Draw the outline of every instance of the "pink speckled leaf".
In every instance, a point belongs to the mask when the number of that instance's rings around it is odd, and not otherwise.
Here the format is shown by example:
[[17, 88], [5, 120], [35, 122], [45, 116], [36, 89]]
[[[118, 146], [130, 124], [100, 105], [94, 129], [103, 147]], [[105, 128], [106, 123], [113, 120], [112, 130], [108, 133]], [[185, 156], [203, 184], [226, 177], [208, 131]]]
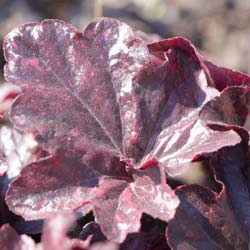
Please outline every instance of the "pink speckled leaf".
[[105, 185], [93, 200], [94, 208], [93, 208], [96, 220], [100, 225], [103, 232], [109, 239], [120, 242], [124, 241], [128, 233], [137, 232], [140, 227], [140, 220], [143, 212], [166, 221], [170, 219], [174, 216], [175, 210], [179, 204], [179, 200], [176, 198], [174, 193], [167, 184], [161, 184], [161, 177], [158, 168], [155, 167], [140, 177], [137, 173], [133, 176], [136, 181], [129, 183], [124, 183], [112, 180], [106, 181]]
[[[26, 167], [21, 171], [20, 175], [9, 187], [7, 195], [7, 203], [10, 208], [27, 219], [37, 219], [44, 218], [55, 211], [76, 209], [82, 205], [89, 202], [92, 196], [101, 184], [99, 183], [103, 175], [108, 174], [112, 175], [112, 172], [108, 173], [108, 170], [105, 174], [105, 168], [101, 168], [107, 165], [111, 168], [117, 167], [118, 161], [114, 159], [110, 161], [109, 155], [104, 155], [100, 152], [96, 151], [95, 154], [91, 155], [93, 163], [91, 165], [88, 159], [89, 155], [85, 155], [86, 159], [81, 155], [82, 151], [77, 153], [75, 150], [74, 155], [64, 151], [58, 151], [55, 156], [40, 160], [39, 162], [35, 162]], [[85, 213], [87, 213], [91, 207], [88, 204]], [[115, 171], [113, 171], [113, 177], [115, 178]], [[98, 157], [100, 162], [98, 165]], [[87, 160], [88, 165], [85, 164]]]
[[[138, 176], [138, 173], [134, 174], [135, 181], [130, 177], [124, 175], [124, 179], [116, 179], [114, 174], [111, 179], [103, 176], [102, 169], [98, 169], [97, 166], [88, 166], [76, 159], [70, 157], [64, 152], [57, 152], [57, 158], [49, 157], [38, 162], [33, 163], [23, 169], [18, 177], [9, 188], [7, 195], [7, 203], [12, 210], [28, 219], [44, 218], [54, 211], [75, 209], [81, 206], [81, 211], [87, 213], [92, 207], [97, 220], [100, 224], [105, 235], [110, 239], [121, 242], [126, 238], [127, 233], [132, 232], [136, 232], [140, 227], [140, 219], [143, 212], [151, 214], [152, 216], [160, 218], [166, 221], [173, 217], [175, 210], [179, 203], [172, 190], [165, 184], [161, 184], [160, 174], [158, 168], [154, 167], [156, 173], [151, 177], [153, 169], [146, 170]], [[114, 166], [119, 166], [118, 162], [113, 161]], [[98, 154], [92, 156], [97, 159]], [[112, 166], [111, 162], [106, 164]], [[25, 206], [27, 202], [30, 206]], [[42, 183], [37, 186], [36, 183]], [[103, 155], [102, 159], [106, 159]], [[90, 203], [87, 207], [86, 203]]]
[[25, 24], [14, 30], [5, 38], [4, 44], [5, 56], [7, 63], [5, 67], [5, 76], [7, 80], [21, 88], [22, 92], [12, 106], [11, 117], [13, 123], [19, 130], [34, 133], [39, 144], [52, 155], [47, 158], [33, 163], [23, 169], [20, 175], [9, 187], [7, 201], [10, 209], [28, 219], [43, 218], [55, 211], [77, 209], [82, 205], [91, 203], [97, 219], [108, 238], [121, 242], [128, 232], [133, 232], [139, 229], [142, 211], [165, 220], [170, 219], [174, 214], [178, 201], [165, 182], [164, 175], [160, 182], [151, 176], [155, 166], [165, 170], [169, 176], [182, 173], [188, 166], [190, 161], [201, 154], [215, 151], [224, 146], [237, 144], [241, 139], [235, 131], [216, 131], [209, 128], [198, 117], [198, 112], [203, 104], [218, 94], [217, 90], [209, 86], [207, 69], [191, 44], [185, 40], [182, 47], [174, 40], [167, 40], [147, 46], [142, 40], [136, 38], [129, 26], [114, 19], [102, 18], [90, 23], [82, 34], [66, 23], [56, 20], [46, 20], [41, 23]]
[[[7, 36], [4, 43], [5, 56], [8, 63], [5, 68], [5, 77], [11, 82], [21, 87], [24, 92], [15, 103], [12, 109], [12, 120], [19, 129], [27, 131], [35, 131], [39, 133], [39, 140], [52, 154], [61, 144], [70, 149], [79, 139], [89, 142], [86, 150], [91, 151], [101, 146], [111, 150], [123, 161], [139, 168], [154, 157], [173, 174], [186, 165], [195, 155], [208, 151], [214, 151], [221, 147], [221, 142], [209, 144], [210, 131], [200, 123], [196, 123], [197, 119], [196, 113], [204, 102], [217, 94], [216, 90], [208, 86], [207, 70], [196, 51], [187, 40], [167, 40], [147, 46], [140, 40], [135, 38], [131, 29], [125, 24], [113, 19], [102, 18], [92, 22], [88, 25], [83, 34], [78, 32], [71, 26], [60, 21], [51, 20], [45, 21], [40, 24], [26, 24], [16, 29]], [[188, 134], [195, 134], [197, 130], [197, 125], [200, 132], [197, 136], [202, 143], [194, 145], [187, 140]], [[239, 139], [230, 134], [232, 145]], [[211, 136], [215, 139], [219, 136], [214, 131]], [[176, 160], [183, 153], [183, 159]], [[190, 153], [184, 150], [189, 147]], [[231, 144], [225, 141], [225, 145]], [[173, 153], [178, 149], [178, 153]]]

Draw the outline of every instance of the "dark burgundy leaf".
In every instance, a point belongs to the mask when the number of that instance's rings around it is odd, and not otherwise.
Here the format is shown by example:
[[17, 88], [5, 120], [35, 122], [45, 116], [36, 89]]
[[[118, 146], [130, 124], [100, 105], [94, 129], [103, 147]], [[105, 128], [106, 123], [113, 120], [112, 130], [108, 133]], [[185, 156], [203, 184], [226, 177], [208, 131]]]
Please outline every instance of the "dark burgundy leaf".
[[169, 250], [169, 248], [167, 245], [166, 241], [165, 236], [160, 234], [161, 233], [132, 233], [134, 234], [129, 234], [125, 241], [121, 244], [120, 249], [121, 250]]
[[232, 249], [247, 250], [249, 243], [250, 219], [249, 221], [250, 207], [249, 195], [250, 195], [248, 142], [247, 140], [236, 146], [225, 148], [218, 151], [218, 153], [213, 155], [210, 161], [216, 180], [221, 183], [222, 189], [221, 193], [217, 194], [204, 188], [197, 186], [189, 186], [178, 189], [177, 194], [180, 200], [180, 205], [173, 220], [169, 222], [168, 235], [170, 244], [175, 250], [182, 246], [183, 250], [190, 249]]
[[86, 240], [90, 235], [91, 237], [91, 243], [102, 241], [108, 240], [102, 232], [99, 225], [95, 222], [91, 222], [85, 225], [84, 226], [81, 231], [79, 235], [79, 238], [83, 240]]
[[231, 210], [230, 204], [227, 203], [226, 196], [226, 192], [224, 191], [219, 195], [203, 187], [195, 185], [191, 185], [189, 186], [183, 187], [177, 190], [177, 194], [180, 199], [180, 205], [177, 210], [174, 219], [169, 222], [167, 233], [168, 241], [173, 250], [181, 249], [184, 250], [222, 250], [247, 250], [248, 242], [244, 237], [240, 228], [240, 226]]
[[168, 94], [169, 94], [164, 111], [164, 128], [159, 133], [158, 137], [154, 146], [144, 159], [150, 159], [154, 156], [161, 164], [165, 165], [166, 170], [169, 175], [176, 175], [185, 170], [185, 167], [189, 166], [189, 162], [197, 156], [206, 152], [211, 152], [222, 147], [221, 143], [229, 144], [228, 138], [234, 137], [226, 133], [226, 134], [215, 133], [207, 128], [204, 123], [200, 122], [197, 118], [199, 109], [204, 103], [219, 94], [214, 88], [210, 87], [211, 83], [209, 72], [203, 61], [203, 59], [194, 47], [188, 40], [181, 38], [173, 38], [154, 43], [148, 45], [149, 50], [152, 60], [158, 69], [165, 67], [165, 73], [161, 72], [162, 77], [166, 77], [165, 80], [169, 85]]
[[205, 86], [204, 87], [206, 86], [206, 80], [209, 85], [212, 85], [213, 81], [213, 79], [211, 78], [209, 70], [204, 62], [204, 58], [203, 57], [198, 51], [195, 47], [188, 39], [181, 37], [173, 37], [175, 38], [171, 38], [160, 41], [154, 41], [153, 43], [149, 44], [148, 45], [149, 50], [154, 54], [159, 52], [163, 52], [164, 51], [167, 56], [167, 52], [169, 52], [173, 49], [180, 50], [188, 54], [192, 59], [193, 60], [195, 60], [202, 70], [203, 76], [205, 81], [204, 82]]
[[250, 191], [249, 160], [249, 148], [246, 142], [232, 148], [226, 148], [219, 151], [211, 160], [211, 165], [215, 172], [215, 175], [218, 181], [222, 182], [225, 186], [226, 198], [234, 217], [236, 218], [240, 228], [242, 232], [242, 237], [244, 237], [245, 241], [249, 242], [250, 222], [249, 216], [250, 212], [250, 200], [249, 202]]
[[[139, 232], [141, 233], [137, 233], [129, 234], [125, 240], [120, 246], [119, 250], [167, 250], [169, 249], [166, 243], [165, 235], [158, 232], [144, 232], [146, 233]], [[86, 240], [89, 236], [93, 237], [91, 239], [91, 243], [98, 242], [102, 242], [106, 240], [106, 238], [101, 231], [100, 227], [97, 223], [93, 222], [88, 223], [90, 224], [85, 225], [80, 234], [80, 238], [84, 240]]]
[[[139, 167], [154, 157], [168, 169], [179, 169], [182, 165], [182, 160], [175, 164], [177, 156], [172, 152], [185, 145], [193, 151], [192, 155], [183, 148], [183, 165], [192, 160], [193, 156], [209, 150], [213, 151], [217, 149], [215, 142], [209, 147], [209, 142], [196, 146], [192, 145], [186, 136], [199, 128], [205, 132], [196, 136], [207, 135], [199, 141], [207, 140], [211, 133], [197, 121], [196, 112], [204, 102], [217, 94], [215, 90], [208, 86], [205, 69], [192, 46], [188, 44], [189, 51], [175, 45], [168, 40], [150, 45], [149, 50], [154, 56], [153, 62], [145, 44], [134, 37], [133, 33], [127, 25], [116, 20], [103, 18], [90, 23], [85, 30], [83, 35], [69, 25], [62, 22], [53, 20], [45, 21], [40, 24], [25, 24], [12, 32], [5, 38], [5, 56], [8, 63], [5, 68], [5, 75], [8, 80], [21, 87], [25, 94], [19, 97], [12, 109], [12, 120], [18, 128], [27, 131], [38, 131], [40, 135], [40, 141], [52, 153], [63, 144], [70, 147], [81, 138], [88, 142], [88, 152], [102, 145], [105, 150], [110, 150], [122, 159]], [[177, 127], [187, 133], [178, 133]], [[206, 145], [203, 151], [202, 145]]]
[[[250, 76], [241, 72], [234, 70], [218, 66], [207, 60], [200, 54], [191, 42], [184, 38], [181, 37], [171, 38], [162, 41], [166, 44], [162, 45], [165, 49], [165, 50], [174, 48], [178, 48], [183, 50], [191, 54], [195, 57], [197, 61], [203, 69], [206, 75], [208, 81], [208, 85], [217, 88], [220, 92], [227, 87], [232, 86], [250, 86]], [[154, 47], [158, 42], [149, 45], [149, 48]]]
[[127, 233], [137, 231], [140, 226], [140, 217], [143, 212], [167, 221], [174, 215], [178, 200], [165, 182], [164, 173], [161, 177], [153, 178], [155, 166], [165, 170], [168, 175], [176, 175], [181, 173], [189, 166], [189, 162], [199, 155], [209, 152], [213, 152], [224, 146], [238, 144], [241, 139], [235, 131], [218, 131], [210, 129], [198, 117], [199, 110], [205, 102], [217, 95], [218, 91], [209, 86], [207, 69], [194, 48], [188, 42], [184, 47], [176, 46], [174, 41], [167, 40], [147, 46], [144, 42], [136, 38], [129, 26], [114, 19], [102, 18], [90, 23], [82, 34], [64, 22], [55, 20], [46, 20], [41, 23], [26, 24], [12, 31], [6, 38], [4, 44], [6, 61], [5, 74], [7, 80], [20, 87], [23, 92], [12, 106], [11, 119], [19, 130], [35, 134], [39, 144], [52, 155], [48, 158], [33, 163], [23, 169], [20, 175], [9, 187], [7, 201], [10, 209], [28, 219], [43, 218], [53, 212], [80, 208], [90, 202], [97, 220], [106, 236], [110, 239], [122, 242], [126, 237]]
[[222, 67], [217, 66], [214, 64], [206, 60], [204, 60], [204, 62], [208, 69], [214, 85], [217, 89], [221, 91], [227, 87], [232, 86], [246, 86], [250, 87], [250, 76], [241, 72], [234, 70]]

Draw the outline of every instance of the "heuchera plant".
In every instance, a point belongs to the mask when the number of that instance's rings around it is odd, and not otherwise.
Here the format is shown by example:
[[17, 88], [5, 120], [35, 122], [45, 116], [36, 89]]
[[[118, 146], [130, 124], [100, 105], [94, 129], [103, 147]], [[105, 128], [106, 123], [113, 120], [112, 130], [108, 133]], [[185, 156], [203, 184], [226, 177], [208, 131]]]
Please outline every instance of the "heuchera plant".
[[[1, 217], [0, 242], [4, 249], [56, 249], [172, 249], [191, 250], [248, 249], [250, 224], [250, 192], [248, 146], [250, 122], [249, 114], [250, 98], [250, 77], [242, 73], [217, 66], [203, 58], [191, 43], [186, 39], [178, 37], [151, 43], [145, 41], [126, 24], [114, 19], [100, 18], [90, 23], [82, 33], [63, 21], [46, 20], [41, 23], [27, 23], [15, 29], [7, 35], [4, 41], [4, 52], [7, 63], [5, 67], [5, 77], [7, 81], [19, 87], [21, 91], [11, 107], [10, 116], [12, 124], [9, 131], [22, 137], [29, 136], [33, 150], [29, 147], [20, 154], [25, 160], [17, 167], [9, 158], [12, 154], [4, 152], [6, 141], [1, 141], [1, 149], [0, 184], [2, 188], [0, 212]], [[196, 185], [179, 186], [175, 190], [168, 185], [168, 178], [183, 174], [193, 161], [203, 159], [219, 188], [215, 190]], [[140, 230], [142, 214], [147, 214], [168, 223], [165, 241], [160, 240], [160, 233], [144, 233]], [[96, 221], [84, 227], [78, 239], [70, 239], [66, 235], [73, 221], [71, 210], [80, 218], [92, 210]], [[30, 236], [19, 234], [40, 232], [42, 219], [46, 219], [41, 242], [37, 246]], [[24, 147], [24, 142], [18, 143], [14, 140], [12, 152]], [[18, 233], [6, 223], [10, 223]]]

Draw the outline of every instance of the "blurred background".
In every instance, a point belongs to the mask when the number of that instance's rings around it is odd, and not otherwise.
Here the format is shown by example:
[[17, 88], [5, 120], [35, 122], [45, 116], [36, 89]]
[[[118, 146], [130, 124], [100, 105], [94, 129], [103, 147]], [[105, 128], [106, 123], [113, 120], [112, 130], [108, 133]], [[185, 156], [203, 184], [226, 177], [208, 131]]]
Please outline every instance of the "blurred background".
[[[12, 29], [18, 25], [27, 22], [40, 21], [46, 18], [51, 18], [62, 19], [72, 24], [80, 30], [82, 30], [88, 22], [96, 16], [100, 15], [117, 18], [128, 23], [135, 30], [140, 30], [150, 33], [155, 33], [164, 38], [176, 36], [183, 36], [189, 38], [207, 58], [218, 64], [250, 73], [250, 46], [249, 42], [250, 34], [250, 1], [246, 0], [158, 0], [0, 0], [0, 37], [1, 47], [3, 37]], [[3, 54], [1, 49], [0, 56], [0, 68], [2, 72], [4, 61]]]

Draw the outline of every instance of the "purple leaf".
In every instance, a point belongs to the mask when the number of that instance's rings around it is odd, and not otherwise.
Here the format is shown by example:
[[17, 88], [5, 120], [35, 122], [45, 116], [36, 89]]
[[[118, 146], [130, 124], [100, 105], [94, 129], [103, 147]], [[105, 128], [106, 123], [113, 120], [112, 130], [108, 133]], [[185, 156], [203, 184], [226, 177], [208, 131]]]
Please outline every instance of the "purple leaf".
[[128, 236], [125, 241], [121, 244], [120, 249], [121, 250], [168, 250], [170, 249], [167, 244], [166, 241], [165, 236], [158, 233], [136, 233], [128, 235]]
[[240, 226], [232, 213], [230, 205], [227, 203], [225, 190], [219, 196], [207, 189], [196, 185], [189, 185], [191, 186], [182, 187], [177, 190], [177, 194], [180, 200], [180, 205], [177, 210], [174, 219], [169, 222], [167, 233], [168, 241], [173, 250], [181, 249], [184, 250], [199, 250], [201, 249], [208, 250], [212, 249], [217, 250], [223, 249], [232, 250], [236, 249], [243, 250], [247, 249], [247, 245], [248, 239], [244, 238]]
[[211, 159], [211, 165], [215, 173], [215, 176], [218, 181], [222, 182], [225, 187], [226, 199], [229, 205], [231, 210], [239, 225], [239, 227], [242, 232], [241, 234], [247, 242], [249, 241], [250, 223], [249, 215], [250, 213], [250, 204], [249, 197], [250, 193], [249, 158], [249, 149], [247, 141], [244, 142], [234, 147], [230, 148], [226, 148], [221, 150], [215, 155]]
[[250, 87], [230, 87], [221, 92], [220, 96], [216, 97], [210, 101], [205, 104], [200, 112], [200, 118], [207, 122], [211, 124], [232, 125], [245, 127], [246, 129], [250, 130]]
[[216, 180], [222, 185], [222, 191], [218, 194], [202, 187], [192, 185], [180, 188], [176, 191], [180, 201], [180, 205], [177, 210], [174, 219], [169, 222], [167, 235], [170, 245], [175, 249], [182, 247], [183, 250], [196, 249], [236, 249], [243, 250], [248, 249], [249, 240], [250, 222], [249, 218], [250, 210], [249, 194], [250, 196], [248, 141], [247, 140], [236, 146], [223, 148], [211, 157], [210, 163], [215, 175]]
[[217, 90], [209, 86], [205, 65], [190, 43], [184, 42], [185, 46], [176, 46], [175, 42], [167, 40], [147, 46], [144, 42], [135, 37], [130, 27], [114, 19], [102, 18], [90, 23], [82, 34], [66, 23], [55, 20], [46, 20], [41, 23], [26, 24], [12, 31], [6, 38], [4, 44], [6, 61], [5, 74], [7, 80], [20, 87], [23, 92], [12, 105], [11, 120], [19, 130], [35, 134], [39, 144], [52, 155], [47, 158], [33, 163], [23, 169], [20, 175], [9, 187], [7, 201], [11, 210], [27, 219], [44, 218], [55, 211], [75, 210], [91, 202], [86, 212], [92, 207], [97, 220], [106, 236], [110, 239], [121, 242], [126, 238], [127, 233], [137, 231], [140, 226], [140, 216], [144, 212], [167, 221], [174, 215], [178, 200], [165, 182], [165, 175], [157, 173], [158, 177], [154, 178], [155, 166], [171, 175], [180, 174], [189, 166], [189, 162], [202, 154], [215, 151], [224, 146], [235, 145], [241, 140], [235, 131], [216, 131], [209, 128], [198, 117], [199, 110], [205, 102], [218, 94]]
[[[204, 71], [208, 82], [208, 86], [212, 86], [221, 91], [227, 87], [232, 86], [250, 86], [250, 76], [241, 72], [234, 70], [218, 66], [207, 60], [199, 53], [192, 43], [185, 38], [179, 37], [174, 38], [170, 38], [165, 40], [160, 44], [165, 48], [165, 50], [174, 48], [178, 48], [183, 50], [190, 54], [197, 60]], [[149, 48], [154, 47], [158, 42], [149, 44]], [[164, 41], [164, 46], [163, 44]]]
[[[119, 250], [156, 250], [154, 249], [161, 250], [167, 250], [169, 249], [166, 243], [165, 235], [158, 232], [139, 232], [141, 233], [137, 233], [129, 234], [125, 240], [120, 246]], [[80, 238], [84, 240], [91, 236], [91, 243], [98, 242], [103, 242], [107, 239], [106, 238], [103, 234], [100, 229], [100, 227], [97, 223], [93, 222], [91, 222], [86, 225], [85, 225], [80, 234]]]
[[[151, 152], [155, 152], [157, 161], [164, 165], [167, 171], [173, 168], [181, 168], [182, 161], [171, 166], [171, 159], [173, 163], [177, 157], [172, 152], [181, 146], [194, 147], [192, 156], [189, 152], [184, 152], [184, 165], [196, 155], [203, 152], [202, 147], [188, 146], [187, 134], [198, 128], [206, 130], [197, 120], [196, 113], [204, 102], [217, 94], [216, 90], [208, 86], [205, 69], [194, 48], [188, 43], [184, 49], [167, 40], [149, 45], [149, 51], [144, 43], [140, 40], [135, 38], [131, 29], [125, 24], [113, 19], [102, 18], [90, 23], [82, 35], [69, 25], [59, 21], [51, 20], [44, 21], [40, 24], [27, 24], [19, 27], [7, 36], [4, 43], [6, 59], [8, 63], [5, 68], [5, 75], [8, 80], [19, 86], [25, 93], [18, 98], [12, 109], [12, 120], [19, 129], [27, 131], [37, 131], [40, 135], [40, 141], [52, 154], [61, 145], [70, 148], [82, 138], [88, 146], [88, 151], [94, 150], [100, 146], [104, 150], [110, 150], [121, 159], [127, 163], [140, 167], [153, 158]], [[207, 141], [205, 150], [218, 150], [214, 143], [210, 148]], [[178, 126], [187, 133], [173, 132]], [[204, 139], [205, 141], [210, 134], [209, 129]], [[239, 140], [235, 138], [233, 145]], [[169, 150], [165, 150], [168, 143]]]
[[[10, 185], [7, 195], [7, 205], [18, 214], [23, 216], [27, 219], [38, 219], [46, 217], [50, 213], [54, 211], [67, 210], [71, 210], [79, 207], [90, 200], [90, 197], [96, 192], [100, 176], [102, 176], [101, 170], [89, 167], [81, 161], [81, 155], [75, 152], [75, 158], [64, 151], [58, 151], [56, 156], [47, 158], [31, 164], [23, 169], [19, 177], [14, 181], [15, 185]], [[91, 207], [88, 206], [87, 213]], [[97, 157], [97, 155], [93, 155], [93, 157]]]
[[156, 158], [166, 169], [167, 174], [172, 175], [180, 174], [188, 167], [191, 160], [206, 152], [212, 152], [224, 146], [230, 145], [229, 139], [235, 138], [231, 145], [237, 144], [241, 140], [237, 140], [235, 135], [229, 131], [224, 134], [220, 132], [211, 130], [206, 126], [206, 122], [201, 122], [198, 118], [199, 111], [203, 104], [210, 99], [218, 95], [218, 92], [213, 88], [208, 86], [211, 85], [208, 70], [204, 63], [202, 58], [192, 44], [188, 40], [181, 38], [172, 38], [148, 45], [152, 60], [157, 66], [166, 67], [166, 80], [170, 85], [168, 100], [166, 102], [164, 117], [160, 131], [154, 146], [145, 158], [144, 161], [149, 159]]
[[79, 236], [80, 239], [85, 240], [90, 236], [91, 236], [91, 243], [97, 242], [104, 241], [107, 239], [103, 233], [102, 232], [99, 225], [97, 223], [92, 221], [86, 224], [85, 224], [80, 233]]

